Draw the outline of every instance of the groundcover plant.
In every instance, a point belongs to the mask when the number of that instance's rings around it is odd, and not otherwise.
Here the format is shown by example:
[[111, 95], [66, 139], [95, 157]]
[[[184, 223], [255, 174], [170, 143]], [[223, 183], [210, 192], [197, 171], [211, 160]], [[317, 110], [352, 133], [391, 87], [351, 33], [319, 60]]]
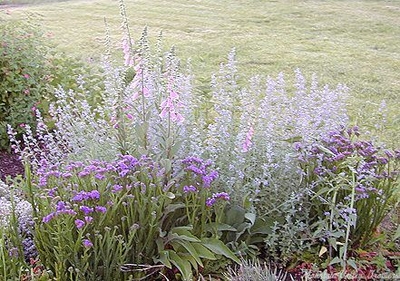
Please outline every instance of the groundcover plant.
[[[110, 50], [104, 57], [104, 91], [88, 93], [83, 79], [78, 80], [78, 90], [55, 89], [56, 102], [49, 109], [50, 120], [45, 119], [37, 110], [37, 129], [33, 132], [28, 125], [22, 142], [16, 138], [13, 129], [8, 127], [14, 151], [19, 152], [25, 164], [24, 181], [14, 181], [14, 189], [23, 190], [28, 203], [29, 233], [22, 231], [18, 203], [12, 196], [8, 198], [11, 225], [2, 228], [0, 276], [6, 280], [11, 278], [71, 280], [192, 280], [208, 275], [222, 277], [228, 266], [242, 263], [240, 257], [247, 259], [263, 256], [285, 264], [307, 253], [324, 259], [325, 266], [357, 267], [353, 257], [349, 258], [352, 247], [364, 247], [394, 201], [398, 180], [398, 166], [399, 152], [386, 150], [381, 156], [371, 142], [352, 142], [350, 135], [359, 133], [355, 130], [347, 130], [346, 100], [347, 90], [342, 84], [332, 88], [318, 85], [317, 78], [313, 76], [309, 88], [299, 69], [295, 73], [295, 84], [287, 88], [283, 73], [276, 78], [255, 76], [246, 83], [239, 82], [234, 49], [229, 53], [227, 61], [212, 78], [210, 92], [197, 92], [193, 90], [190, 64], [182, 66], [173, 49], [164, 53], [161, 37], [154, 46], [149, 43], [146, 28], [137, 42], [132, 39], [123, 4], [121, 3], [124, 36], [122, 41], [123, 63], [113, 61]], [[317, 253], [322, 247], [329, 251], [329, 257]], [[101, 102], [94, 104], [89, 101], [94, 94]], [[26, 240], [29, 236], [34, 242], [34, 249]], [[111, 51], [111, 38], [107, 35], [106, 40]], [[36, 254], [28, 256], [28, 249]]]

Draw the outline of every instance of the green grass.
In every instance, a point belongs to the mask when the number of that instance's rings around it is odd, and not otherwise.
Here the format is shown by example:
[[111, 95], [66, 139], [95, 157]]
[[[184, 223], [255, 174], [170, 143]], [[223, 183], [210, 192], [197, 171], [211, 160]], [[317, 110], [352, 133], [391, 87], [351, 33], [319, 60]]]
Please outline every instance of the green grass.
[[[275, 1], [257, 0], [169, 0], [126, 0], [127, 11], [134, 37], [138, 38], [144, 26], [148, 26], [151, 38], [157, 38], [159, 31], [163, 32], [165, 46], [176, 46], [178, 55], [183, 59], [191, 58], [194, 71], [197, 77], [206, 78], [213, 72], [217, 71], [219, 63], [223, 61], [232, 47], [236, 48], [240, 70], [243, 75], [260, 74], [275, 76], [283, 71], [288, 79], [292, 79], [294, 68], [300, 68], [309, 79], [312, 73], [316, 73], [322, 83], [328, 83], [333, 86], [339, 83], [344, 83], [350, 88], [352, 97], [349, 109], [354, 122], [358, 120], [366, 126], [373, 126], [376, 122], [376, 111], [381, 100], [385, 99], [389, 107], [387, 131], [377, 132], [393, 146], [400, 147], [400, 1], [366, 0], [309, 1], [279, 0]], [[10, 19], [23, 17], [27, 12], [35, 14], [34, 20], [39, 22], [48, 31], [59, 50], [86, 60], [97, 62], [104, 51], [104, 18], [108, 20], [117, 48], [121, 39], [118, 1], [103, 0], [55, 2], [44, 0], [46, 3], [3, 8], [2, 18]], [[38, 0], [6, 0], [16, 5], [20, 1], [34, 3]]]

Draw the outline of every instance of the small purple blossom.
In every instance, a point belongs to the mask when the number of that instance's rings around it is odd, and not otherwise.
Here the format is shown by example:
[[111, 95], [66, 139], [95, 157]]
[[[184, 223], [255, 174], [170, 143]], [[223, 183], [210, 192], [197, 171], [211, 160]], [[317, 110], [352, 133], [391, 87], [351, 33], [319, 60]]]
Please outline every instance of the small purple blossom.
[[228, 193], [224, 192], [219, 192], [221, 193], [217, 193], [213, 194], [213, 198], [220, 199], [227, 201], [231, 200], [230, 199], [230, 197]]
[[53, 188], [48, 191], [48, 196], [53, 197], [55, 197], [57, 189], [57, 187]]
[[87, 248], [89, 248], [93, 246], [93, 243], [88, 239], [84, 239], [83, 242], [83, 246]]
[[57, 204], [56, 211], [59, 212], [64, 211], [66, 209], [66, 205], [64, 201], [61, 201], [57, 202]]
[[89, 216], [85, 216], [85, 222], [88, 224], [92, 222], [93, 221], [93, 217]]
[[218, 200], [230, 201], [230, 197], [228, 193], [224, 192], [219, 192], [221, 193], [214, 193], [211, 198], [206, 199], [206, 206], [210, 207], [214, 205], [217, 201]]
[[93, 190], [88, 193], [89, 198], [95, 200], [99, 200], [100, 198], [100, 192], [97, 190]]
[[48, 216], [43, 217], [42, 222], [44, 223], [48, 223], [55, 217], [55, 213], [51, 213], [47, 215]]
[[122, 190], [123, 188], [123, 186], [117, 184], [112, 187], [112, 192], [115, 193], [116, 193]]
[[95, 211], [101, 213], [105, 213], [107, 210], [107, 208], [103, 206], [96, 206], [95, 209]]
[[184, 186], [183, 188], [183, 192], [186, 193], [194, 192], [198, 192], [197, 188], [192, 185], [188, 186]]
[[100, 173], [97, 173], [95, 176], [95, 178], [101, 180], [105, 179], [105, 175]]
[[216, 202], [216, 199], [214, 198], [207, 198], [206, 201], [206, 206], [209, 207], [213, 206]]
[[91, 207], [85, 206], [80, 206], [79, 210], [80, 208], [80, 212], [81, 211], [86, 215], [87, 215], [93, 212], [95, 210]]
[[76, 227], [79, 229], [83, 228], [85, 226], [85, 222], [83, 220], [77, 219], [76, 218], [75, 223]]

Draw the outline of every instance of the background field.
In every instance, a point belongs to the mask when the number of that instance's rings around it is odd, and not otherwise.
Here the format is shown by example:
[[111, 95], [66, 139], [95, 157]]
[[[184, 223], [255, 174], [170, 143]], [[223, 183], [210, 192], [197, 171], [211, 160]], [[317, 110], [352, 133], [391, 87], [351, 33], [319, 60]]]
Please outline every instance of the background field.
[[[209, 79], [212, 72], [217, 72], [219, 63], [223, 61], [232, 47], [236, 48], [240, 71], [243, 76], [258, 74], [275, 76], [280, 72], [284, 72], [288, 80], [292, 79], [294, 68], [300, 68], [308, 79], [315, 72], [322, 83], [328, 83], [334, 86], [338, 83], [344, 83], [350, 88], [351, 98], [349, 106], [350, 113], [354, 122], [360, 122], [365, 128], [376, 132], [392, 146], [400, 146], [400, 1], [305, 1], [221, 0], [217, 1], [201, 0], [125, 0], [132, 30], [135, 38], [139, 38], [144, 26], [148, 25], [150, 37], [155, 39], [162, 30], [166, 48], [175, 45], [178, 55], [184, 60], [191, 57], [194, 72], [199, 80]], [[61, 2], [28, 0], [14, 1], [10, 0], [0, 7], [2, 19], [9, 20], [24, 17], [29, 13], [32, 20], [40, 24], [46, 31], [58, 50], [63, 51], [68, 55], [77, 56], [90, 63], [97, 63], [104, 50], [104, 17], [110, 25], [116, 49], [120, 46], [121, 34], [119, 30], [121, 18], [119, 14], [118, 1], [103, 0], [85, 1], [69, 1]], [[376, 131], [378, 111], [382, 98], [386, 101], [388, 108], [387, 122]], [[31, 3], [28, 5], [20, 5], [23, 1]]]

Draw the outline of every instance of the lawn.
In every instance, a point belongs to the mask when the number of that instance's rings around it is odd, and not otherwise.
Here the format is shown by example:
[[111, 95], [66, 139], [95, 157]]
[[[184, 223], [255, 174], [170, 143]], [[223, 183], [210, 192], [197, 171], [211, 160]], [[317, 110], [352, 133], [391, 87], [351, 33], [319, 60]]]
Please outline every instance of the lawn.
[[[321, 83], [335, 84], [344, 82], [350, 89], [352, 97], [349, 108], [354, 122], [359, 122], [370, 129], [376, 122], [376, 113], [383, 98], [388, 106], [387, 130], [378, 133], [394, 147], [398, 146], [400, 121], [399, 107], [400, 103], [400, 39], [400, 3], [395, 1], [230, 1], [194, 1], [176, 0], [170, 1], [126, 0], [126, 6], [134, 38], [139, 38], [144, 25], [149, 28], [150, 37], [154, 39], [162, 32], [166, 47], [175, 46], [179, 57], [185, 60], [190, 58], [197, 78], [208, 79], [212, 73], [217, 71], [219, 63], [224, 61], [228, 52], [235, 46], [241, 75], [267, 74], [274, 77], [280, 72], [284, 72], [288, 80], [292, 78], [294, 69], [299, 68], [309, 79], [312, 73], [317, 74]], [[68, 55], [80, 57], [84, 60], [97, 62], [104, 51], [104, 36], [105, 32], [104, 19], [108, 22], [114, 39], [115, 47], [119, 47], [119, 33], [120, 19], [117, 1], [87, 1], [43, 2], [45, 3], [2, 8], [2, 18], [9, 19], [18, 18], [31, 14], [32, 20], [43, 26], [60, 51], [64, 51]], [[19, 1], [9, 1], [17, 5]]]

